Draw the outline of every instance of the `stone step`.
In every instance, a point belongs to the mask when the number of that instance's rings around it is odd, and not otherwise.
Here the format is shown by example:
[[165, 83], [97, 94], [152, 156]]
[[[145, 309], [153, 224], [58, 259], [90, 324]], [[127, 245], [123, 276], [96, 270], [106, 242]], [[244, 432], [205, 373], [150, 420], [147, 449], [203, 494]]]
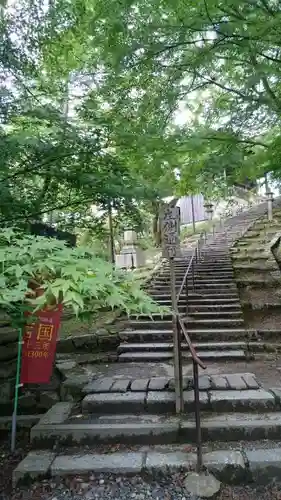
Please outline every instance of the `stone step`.
[[[197, 288], [202, 290], [210, 288], [212, 290], [217, 287], [219, 291], [222, 289], [231, 288], [235, 288], [235, 280], [233, 279], [225, 281], [208, 279], [200, 280], [194, 278], [194, 283]], [[155, 289], [163, 288], [164, 289], [170, 289], [170, 281], [161, 280], [160, 282], [155, 280], [150, 285], [150, 290], [152, 291]], [[193, 288], [192, 275], [188, 275], [188, 287], [192, 293]], [[176, 288], [180, 288], [184, 280], [176, 280]], [[200, 291], [195, 293], [201, 293]]]
[[188, 308], [190, 312], [190, 315], [194, 311], [207, 311], [220, 312], [218, 311], [226, 312], [237, 311], [241, 312], [241, 306], [239, 302], [237, 301], [229, 303], [210, 303], [208, 300], [208, 303], [202, 301], [202, 303], [197, 302], [196, 304], [192, 303], [189, 302]]
[[221, 319], [229, 319], [227, 318], [233, 319], [237, 318], [239, 319], [243, 319], [241, 308], [238, 308], [238, 310], [226, 311], [220, 311], [222, 310], [214, 311], [196, 311], [192, 310], [189, 308], [188, 316], [193, 319], [212, 319], [216, 318]]
[[128, 320], [126, 323], [127, 327], [131, 329], [142, 329], [146, 330], [153, 329], [160, 330], [163, 328], [164, 330], [171, 329], [172, 331], [172, 320], [160, 320], [144, 320], [141, 319], [137, 320]]
[[238, 253], [233, 253], [233, 255], [232, 256], [234, 261], [245, 261], [249, 260], [249, 261], [253, 260], [257, 260], [261, 261], [269, 259], [271, 257], [269, 253], [265, 254], [257, 253], [252, 253], [250, 254], [249, 252], [244, 254]]
[[[133, 481], [132, 495], [127, 498], [144, 498], [145, 494], [139, 495], [138, 480], [139, 476], [146, 477], [148, 482], [161, 478], [165, 479], [176, 472], [181, 479], [183, 471], [188, 473], [185, 480], [186, 491], [185, 497], [181, 496], [184, 491], [180, 488], [180, 495], [173, 498], [200, 498], [196, 495], [189, 494], [189, 490], [194, 491], [194, 480], [197, 476], [191, 472], [196, 470], [196, 450], [194, 445], [187, 450], [185, 444], [173, 446], [172, 442], [178, 442], [184, 435], [178, 421], [156, 421], [152, 418], [151, 424], [147, 421], [134, 421], [128, 416], [127, 421], [114, 424], [110, 433], [110, 423], [101, 420], [101, 442], [128, 443], [128, 448], [113, 452], [108, 446], [103, 452], [92, 449], [85, 451], [68, 450], [63, 453], [43, 450], [31, 451], [15, 468], [12, 475], [13, 488], [19, 487], [28, 479], [32, 481], [40, 482], [44, 479], [54, 478], [55, 484], [58, 478], [74, 478], [72, 483], [79, 497], [85, 492], [84, 498], [105, 498], [104, 493], [109, 498], [123, 498], [125, 493], [122, 479], [127, 475], [137, 478], [137, 482]], [[261, 442], [253, 449], [251, 441], [245, 441], [235, 450], [229, 449], [228, 445], [213, 448], [211, 444], [203, 453], [203, 469], [210, 472], [212, 497], [220, 488], [220, 483], [234, 485], [253, 484], [264, 491], [265, 485], [269, 486], [268, 495], [281, 475], [281, 450], [276, 443]], [[98, 441], [94, 437], [97, 433], [99, 423], [93, 423], [76, 430], [76, 444], [82, 443], [80, 437], [83, 431], [87, 441], [93, 444]], [[200, 497], [210, 496], [210, 486], [204, 482], [198, 482], [198, 486], [201, 490]], [[156, 490], [157, 498], [167, 498], [163, 488]], [[130, 441], [134, 441], [135, 436], [137, 444], [133, 452], [130, 446]], [[96, 479], [100, 477], [99, 486], [97, 481], [89, 482], [94, 471]], [[156, 443], [155, 447], [148, 438], [150, 424], [151, 426], [151, 441]], [[158, 443], [168, 442], [167, 446], [159, 448]], [[275, 436], [279, 424], [275, 422]], [[143, 442], [149, 445], [147, 449], [142, 446]], [[196, 435], [194, 424], [191, 432]], [[121, 479], [115, 482], [114, 477]]]
[[[170, 391], [149, 391], [146, 393], [137, 393], [131, 392], [119, 393], [103, 393], [89, 394], [84, 397], [81, 404], [82, 414], [113, 414], [140, 413], [145, 412], [153, 414], [169, 413], [175, 411], [175, 393]], [[233, 412], [278, 411], [280, 404], [276, 399], [273, 393], [262, 389], [255, 390], [228, 390], [220, 391], [216, 390], [200, 392], [200, 407], [202, 411], [208, 411], [220, 413], [229, 412]], [[184, 411], [187, 413], [194, 411], [194, 393], [191, 389], [183, 392], [184, 398]]]
[[256, 262], [240, 262], [234, 261], [234, 272], [236, 273], [237, 270], [246, 270], [250, 272], [253, 271], [253, 272], [257, 271], [264, 272], [276, 271], [276, 265], [274, 262], [270, 263], [266, 263], [264, 262], [260, 263]]
[[[193, 265], [194, 269], [197, 269], [201, 271], [203, 270], [211, 268], [214, 272], [231, 272], [232, 267], [231, 262], [231, 252], [229, 255], [229, 259], [228, 263], [218, 262], [214, 262], [213, 260], [207, 261], [208, 260], [203, 261], [201, 260], [197, 262], [195, 261], [194, 260]], [[180, 268], [178, 267], [175, 268], [175, 272], [184, 274], [186, 272], [187, 268], [190, 264], [189, 262], [186, 266]], [[168, 274], [170, 271], [170, 267], [168, 266], [164, 266], [166, 267], [162, 267], [159, 271], [159, 273], [164, 273]]]
[[[186, 323], [188, 328], [197, 329], [203, 327], [207, 328], [222, 327], [230, 327], [243, 325], [244, 321], [242, 317], [236, 318], [223, 318], [219, 317], [215, 318], [194, 318], [190, 316], [190, 317], [184, 319], [185, 323]], [[140, 319], [136, 320], [129, 320], [127, 323], [131, 329], [167, 329], [172, 328], [172, 320], [167, 319], [151, 320]]]
[[[211, 300], [202, 299], [202, 301], [193, 301], [189, 300], [188, 305], [190, 311], [224, 311], [241, 310], [241, 306], [239, 302], [234, 299], [230, 301], [226, 300], [224, 302], [220, 301], [218, 303], [214, 299], [213, 303]], [[166, 306], [171, 307], [171, 300], [158, 301], [162, 306]], [[178, 308], [181, 310], [186, 309], [186, 301], [180, 301], [178, 304]]]
[[260, 252], [262, 255], [264, 252], [264, 246], [260, 246], [252, 244], [252, 245], [243, 246], [242, 244], [241, 249], [238, 245], [234, 247], [231, 250], [232, 254], [235, 251], [240, 253], [247, 252], [251, 254], [252, 253]]
[[[138, 353], [137, 351], [131, 352], [125, 352], [121, 353], [118, 357], [118, 362], [159, 362], [164, 361], [173, 360], [173, 350], [167, 351], [152, 351], [140, 350]], [[240, 361], [254, 359], [253, 354], [246, 355], [244, 350], [215, 351], [210, 350], [206, 351], [197, 350], [197, 354], [199, 358], [203, 361], [209, 361], [216, 360], [217, 362], [222, 361]], [[193, 360], [190, 352], [183, 351], [182, 356], [183, 360]]]
[[[194, 309], [195, 306], [189, 306], [188, 308], [189, 312], [189, 316], [193, 319], [201, 319], [207, 318], [212, 319], [216, 317], [223, 318], [242, 318], [242, 312], [240, 306], [236, 309], [232, 309], [229, 311], [222, 310], [220, 309], [216, 310], [212, 310], [206, 311], [207, 310], [199, 311]], [[170, 313], [164, 314], [162, 315], [158, 313], [152, 313], [151, 315], [145, 314], [132, 314], [128, 319], [133, 321], [140, 320], [140, 321], [147, 320], [159, 321], [164, 320], [171, 320], [173, 315]], [[186, 311], [186, 305], [182, 305], [184, 306], [179, 306], [179, 310]]]
[[[230, 278], [228, 277], [217, 278], [210, 273], [209, 274], [206, 278], [206, 276], [198, 275], [194, 275], [194, 279], [196, 283], [201, 284], [229, 284], [233, 284], [233, 277]], [[161, 280], [158, 276], [153, 282], [154, 285], [165, 283], [165, 284], [170, 282], [169, 278], [161, 278]], [[180, 279], [176, 278], [176, 283], [181, 284], [183, 280], [184, 279]], [[187, 279], [191, 280], [193, 274], [189, 274]]]
[[[248, 330], [240, 328], [207, 328], [209, 329], [199, 328], [190, 332], [192, 342], [208, 341], [209, 338], [212, 341], [234, 341], [244, 341], [250, 336], [256, 336], [256, 330]], [[160, 328], [162, 329], [151, 329], [141, 330], [143, 329], [125, 330], [120, 333], [120, 339], [124, 341], [135, 342], [149, 342], [166, 340], [174, 338], [172, 328], [168, 329]]]
[[[118, 346], [117, 351], [118, 353], [129, 352], [135, 352], [146, 351], [150, 352], [155, 350], [159, 352], [162, 351], [168, 351], [173, 349], [173, 342], [155, 342], [153, 343], [122, 343]], [[196, 342], [192, 344], [197, 351], [220, 351], [243, 350], [247, 350], [249, 345], [245, 342]], [[183, 351], [189, 351], [189, 348], [186, 342], [182, 342], [181, 347]]]
[[192, 317], [188, 317], [185, 321], [188, 326], [188, 328], [199, 328], [202, 326], [208, 328], [213, 328], [217, 325], [219, 327], [225, 326], [226, 327], [241, 326], [245, 323], [242, 317], [236, 318], [219, 318], [221, 317], [215, 318], [199, 318], [193, 319]]
[[[225, 284], [215, 284], [211, 283], [205, 284], [195, 283], [195, 284], [194, 288], [191, 282], [188, 287], [188, 290], [192, 291], [196, 290], [196, 292], [201, 293], [205, 293], [205, 291], [207, 291], [211, 292], [215, 290], [217, 292], [224, 293], [232, 293], [237, 290], [236, 284], [235, 283]], [[170, 290], [170, 286], [169, 284], [165, 285], [156, 285], [154, 284], [152, 289], [147, 290], [148, 293], [155, 294], [160, 292], [165, 293], [166, 291], [166, 293]], [[176, 287], [179, 288], [180, 284]]]
[[[212, 301], [218, 303], [233, 302], [237, 302], [238, 298], [238, 294], [237, 289], [235, 292], [227, 293], [221, 293], [223, 292], [217, 293], [212, 291], [208, 291], [196, 294], [194, 293], [189, 293], [189, 303], [203, 303], [208, 302], [212, 303]], [[152, 293], [151, 296], [153, 299], [158, 301], [165, 300], [171, 300], [171, 295], [166, 293]], [[186, 296], [184, 292], [180, 296], [180, 300], [186, 300]]]
[[[211, 270], [205, 271], [204, 269], [202, 270], [195, 268], [194, 272], [194, 276], [197, 277], [204, 277], [211, 276], [211, 277], [216, 279], [223, 278], [232, 278], [233, 276], [233, 271], [231, 270], [225, 272], [223, 271], [216, 271], [209, 269]], [[169, 279], [170, 277], [170, 272], [158, 274], [158, 279], [162, 278], [165, 279]], [[178, 279], [183, 278], [185, 274], [185, 272], [181, 273], [176, 272], [175, 274]]]
[[[131, 414], [102, 415], [98, 416], [92, 415], [69, 419], [68, 423], [37, 425], [31, 429], [31, 440], [33, 447], [50, 447], [55, 444], [81, 446], [86, 443], [95, 447], [97, 443], [138, 444], [145, 445], [179, 443], [196, 443], [196, 428], [193, 416], [178, 416], [158, 415], [145, 413], [141, 415]], [[269, 412], [265, 410], [262, 414], [252, 412], [224, 413], [216, 415], [203, 413], [201, 417], [202, 441], [206, 443], [211, 442], [220, 442], [274, 440], [280, 441], [281, 427], [281, 411]], [[281, 465], [281, 452], [279, 458]]]

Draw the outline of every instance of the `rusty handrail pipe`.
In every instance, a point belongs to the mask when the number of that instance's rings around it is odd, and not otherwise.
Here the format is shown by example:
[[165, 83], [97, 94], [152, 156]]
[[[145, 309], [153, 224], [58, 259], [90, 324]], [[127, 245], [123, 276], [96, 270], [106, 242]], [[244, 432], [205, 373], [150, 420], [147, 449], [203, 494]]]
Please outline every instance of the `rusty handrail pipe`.
[[198, 356], [195, 349], [193, 345], [186, 329], [183, 321], [180, 316], [180, 314], [177, 310], [176, 315], [184, 335], [186, 341], [190, 350], [191, 355], [193, 360], [197, 364], [203, 369], [205, 370], [206, 368], [206, 366]]

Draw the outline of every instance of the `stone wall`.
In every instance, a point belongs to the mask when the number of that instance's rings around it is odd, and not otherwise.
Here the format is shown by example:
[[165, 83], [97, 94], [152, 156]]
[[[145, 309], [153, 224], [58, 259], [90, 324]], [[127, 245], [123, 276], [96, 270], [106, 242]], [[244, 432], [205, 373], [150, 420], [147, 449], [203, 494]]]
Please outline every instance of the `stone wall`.
[[[115, 361], [117, 357], [116, 348], [119, 343], [118, 331], [122, 324], [120, 321], [120, 326], [114, 323], [87, 335], [78, 335], [58, 340], [57, 347], [56, 363], [54, 367], [51, 383], [38, 386], [29, 385], [19, 390], [19, 414], [28, 414], [41, 413], [47, 410], [55, 403], [71, 396], [75, 397], [80, 386], [85, 385], [87, 378], [84, 370], [80, 368], [80, 364]], [[18, 342], [18, 332], [10, 327], [8, 322], [1, 322], [0, 327], [0, 415], [12, 415], [15, 388]], [[71, 354], [75, 362], [70, 360]]]
[[238, 240], [232, 249], [232, 259], [236, 282], [238, 286], [241, 304], [247, 308], [258, 309], [281, 308], [281, 277], [280, 270], [271, 250], [272, 240], [275, 236], [281, 233], [281, 210], [278, 206], [273, 213], [273, 221], [268, 221], [267, 217], [265, 216], [254, 222], [240, 240]]

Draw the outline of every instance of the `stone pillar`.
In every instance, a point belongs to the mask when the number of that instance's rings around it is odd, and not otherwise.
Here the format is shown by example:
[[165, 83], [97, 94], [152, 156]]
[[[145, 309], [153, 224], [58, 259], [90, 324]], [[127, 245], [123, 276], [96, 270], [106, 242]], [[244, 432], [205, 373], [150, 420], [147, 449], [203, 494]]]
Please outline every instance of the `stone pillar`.
[[269, 189], [266, 193], [267, 200], [268, 204], [268, 220], [271, 221], [272, 221], [273, 217], [273, 191], [272, 193]]

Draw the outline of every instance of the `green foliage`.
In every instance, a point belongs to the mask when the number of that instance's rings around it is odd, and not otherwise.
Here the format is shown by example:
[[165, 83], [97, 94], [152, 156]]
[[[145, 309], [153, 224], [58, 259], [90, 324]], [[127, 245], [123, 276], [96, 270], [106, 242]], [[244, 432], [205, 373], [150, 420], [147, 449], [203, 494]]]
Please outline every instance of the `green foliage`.
[[[172, 178], [171, 174], [175, 166], [179, 169], [180, 181], [179, 192], [184, 193], [198, 190], [205, 191], [222, 183], [224, 169], [231, 168], [227, 183], [231, 186], [234, 181], [260, 177], [268, 168], [273, 169], [271, 149], [277, 148], [279, 156], [279, 144], [273, 139], [280, 135], [280, 111], [281, 107], [280, 64], [281, 47], [279, 34], [281, 27], [281, 3], [273, 0], [225, 0], [152, 1], [112, 2], [97, 0], [94, 7], [88, 0], [68, 3], [63, 0], [56, 3], [55, 11], [58, 27], [62, 13], [72, 22], [55, 36], [47, 50], [54, 46], [54, 40], [70, 44], [77, 55], [76, 69], [83, 72], [96, 71], [98, 83], [89, 93], [83, 107], [84, 116], [91, 120], [98, 115], [104, 119], [101, 110], [105, 101], [108, 110], [105, 119], [110, 121], [109, 130], [115, 144], [127, 152], [139, 169], [151, 175], [150, 166], [163, 168], [166, 162], [166, 174], [158, 175], [156, 186]], [[179, 105], [186, 120], [182, 126], [176, 127], [173, 120]], [[81, 46], [86, 47], [81, 61]], [[74, 43], [74, 33], [78, 41]]]
[[[67, 247], [64, 242], [42, 237], [27, 236], [10, 229], [0, 231], [0, 263], [1, 267], [0, 284], [0, 307], [12, 316], [19, 315], [21, 307], [25, 303], [29, 305], [29, 309], [34, 311], [39, 308], [58, 303], [62, 303], [73, 310], [77, 316], [88, 316], [93, 317], [103, 310], [112, 309], [119, 309], [125, 311], [128, 315], [134, 313], [144, 313], [149, 314], [156, 311], [164, 312], [165, 311], [152, 301], [140, 288], [132, 273], [128, 273], [114, 268], [102, 259], [96, 256], [91, 249], [86, 247], [72, 248]], [[36, 297], [35, 292], [38, 287], [44, 290], [43, 295]]]
[[281, 49], [279, 33], [281, 26], [281, 7], [275, 0], [225, 0], [194, 0], [115, 2], [100, 0], [57, 0], [48, 3], [37, 0], [21, 0], [5, 10], [0, 22], [0, 33], [3, 44], [0, 54], [0, 70], [4, 77], [0, 98], [1, 111], [0, 134], [1, 158], [0, 193], [0, 224], [22, 224], [25, 228], [30, 220], [52, 218], [61, 227], [70, 227], [102, 234], [105, 239], [104, 225], [91, 215], [91, 204], [105, 210], [110, 200], [117, 214], [115, 220], [116, 236], [128, 224], [142, 232], [141, 209], [149, 213], [156, 242], [159, 211], [164, 196], [183, 195], [199, 191], [213, 198], [222, 196], [233, 183], [258, 178], [268, 171], [274, 172], [275, 179], [281, 178], [280, 110], [281, 106], [280, 67]]

